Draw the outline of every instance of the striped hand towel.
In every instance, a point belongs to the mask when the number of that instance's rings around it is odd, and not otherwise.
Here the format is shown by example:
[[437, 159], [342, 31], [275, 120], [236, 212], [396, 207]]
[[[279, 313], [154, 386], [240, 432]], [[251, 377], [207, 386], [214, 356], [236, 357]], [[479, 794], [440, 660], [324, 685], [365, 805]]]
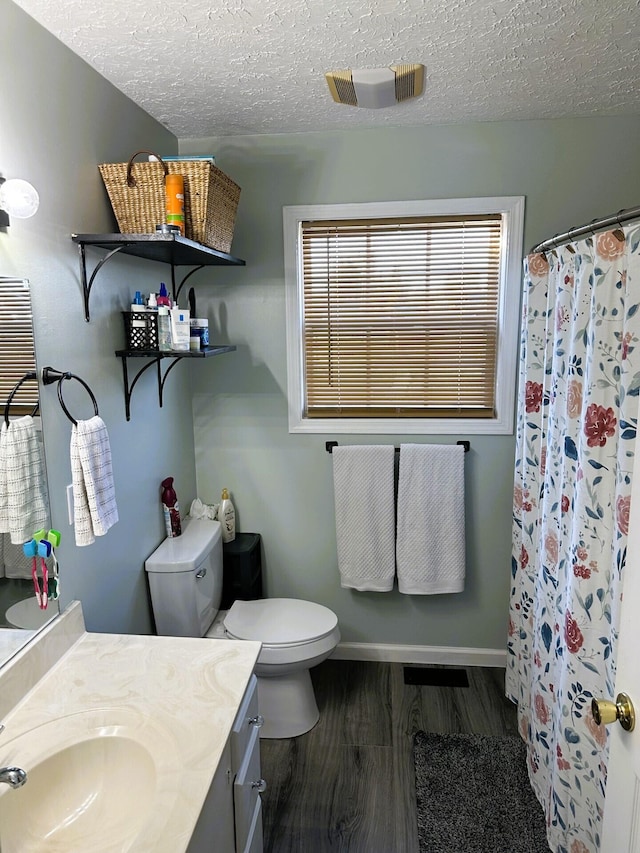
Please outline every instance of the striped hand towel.
[[74, 506], [74, 517], [76, 545], [80, 546], [92, 544], [97, 536], [104, 535], [118, 520], [109, 438], [105, 424], [98, 415], [86, 421], [80, 421], [72, 427], [70, 450]]

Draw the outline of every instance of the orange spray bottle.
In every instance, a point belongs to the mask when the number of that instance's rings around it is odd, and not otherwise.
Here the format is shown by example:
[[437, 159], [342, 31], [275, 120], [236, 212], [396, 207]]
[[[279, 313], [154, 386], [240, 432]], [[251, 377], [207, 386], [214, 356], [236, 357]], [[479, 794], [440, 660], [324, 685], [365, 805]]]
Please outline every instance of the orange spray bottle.
[[182, 175], [171, 173], [166, 176], [165, 182], [166, 196], [166, 223], [169, 225], [175, 225], [179, 227], [181, 236], [185, 236], [184, 190], [184, 179]]

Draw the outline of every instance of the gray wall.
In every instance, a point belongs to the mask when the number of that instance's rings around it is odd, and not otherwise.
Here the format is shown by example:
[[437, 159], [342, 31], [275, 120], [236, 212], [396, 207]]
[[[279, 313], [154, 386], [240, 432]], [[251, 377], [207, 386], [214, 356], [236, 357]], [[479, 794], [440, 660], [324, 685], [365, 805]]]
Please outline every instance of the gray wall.
[[[137, 288], [147, 292], [170, 273], [164, 265], [114, 258], [96, 280], [91, 297], [91, 324], [84, 322], [77, 251], [69, 236], [75, 232], [107, 232], [115, 230], [109, 205], [96, 163], [125, 161], [136, 149], [151, 146], [166, 152], [177, 150], [177, 140], [8, 0], [0, 0], [3, 40], [0, 56], [0, 108], [1, 124], [0, 174], [29, 179], [40, 192], [41, 208], [31, 220], [14, 220], [8, 230], [0, 233], [0, 275], [16, 275], [30, 279], [35, 320], [38, 363], [77, 373], [90, 384], [109, 432], [120, 521], [93, 545], [77, 549], [66, 517], [65, 487], [70, 481], [69, 443], [71, 426], [58, 404], [55, 385], [44, 389], [41, 394], [46, 454], [54, 527], [62, 532], [60, 555], [63, 603], [80, 598], [89, 630], [143, 633], [152, 630], [143, 562], [164, 536], [159, 487], [161, 478], [174, 474], [179, 498], [186, 507], [195, 495], [195, 482], [189, 372], [178, 364], [166, 384], [167, 398], [161, 410], [152, 375], [145, 374], [134, 391], [132, 421], [125, 421], [121, 362], [113, 354], [124, 345], [121, 312]], [[78, 418], [94, 414], [87, 394], [76, 382], [66, 382], [64, 390], [65, 404]], [[89, 249], [92, 263], [105, 253]]]
[[[145, 373], [134, 391], [131, 422], [125, 422], [121, 367], [113, 352], [123, 345], [120, 313], [136, 288], [147, 291], [169, 276], [167, 267], [133, 259], [114, 258], [100, 275], [91, 298], [92, 322], [84, 324], [76, 250], [69, 234], [115, 230], [96, 163], [125, 161], [138, 147], [176, 151], [177, 141], [9, 1], [0, 0], [3, 24], [0, 174], [29, 178], [42, 194], [39, 214], [0, 233], [0, 275], [25, 275], [33, 288], [39, 363], [77, 372], [93, 387], [111, 438], [120, 522], [93, 546], [76, 549], [66, 518], [64, 488], [71, 479], [68, 452], [70, 425], [59, 408], [54, 387], [42, 392], [53, 522], [63, 533], [61, 552], [63, 601], [81, 598], [90, 630], [145, 632], [151, 628], [143, 561], [164, 535], [159, 499], [159, 479], [173, 474], [184, 511], [196, 494], [207, 502], [218, 501], [222, 486], [232, 489], [240, 529], [263, 533], [267, 593], [311, 598], [336, 609], [345, 641], [504, 648], [509, 577], [513, 438], [476, 436], [467, 459], [469, 580], [463, 594], [427, 597], [341, 591], [336, 564], [331, 459], [323, 448], [326, 437], [287, 434], [282, 205], [480, 195], [526, 195], [525, 247], [566, 228], [640, 202], [639, 118], [590, 119], [180, 141], [182, 152], [215, 152], [220, 166], [243, 187], [233, 252], [247, 260], [247, 267], [203, 269], [192, 277], [203, 314], [210, 317], [214, 340], [238, 344], [238, 352], [194, 364], [180, 363], [167, 380], [165, 406], [159, 410], [153, 377]], [[70, 387], [64, 398], [82, 417], [91, 415], [82, 388], [75, 399]], [[402, 435], [383, 440], [431, 440], [427, 437]], [[341, 441], [372, 441], [355, 434]]]
[[[269, 595], [306, 597], [330, 606], [338, 613], [344, 641], [503, 649], [505, 643], [510, 562], [510, 532], [514, 437], [471, 436], [472, 450], [466, 458], [468, 583], [463, 594], [424, 597], [356, 592], [340, 589], [336, 558], [331, 459], [323, 445], [332, 435], [289, 435], [287, 426], [285, 324], [282, 219], [282, 205], [473, 196], [526, 195], [525, 249], [553, 234], [640, 202], [640, 163], [636, 154], [640, 118], [619, 118], [497, 123], [408, 129], [180, 140], [181, 153], [216, 153], [219, 166], [243, 187], [233, 252], [246, 259], [247, 269], [220, 271], [217, 287], [207, 291], [200, 300], [224, 338], [238, 344], [238, 352], [216, 366], [215, 381], [202, 372], [194, 376], [194, 414], [198, 495], [207, 502], [217, 500], [222, 485], [231, 488], [241, 530], [261, 532], [264, 541], [265, 577]], [[339, 436], [341, 443], [444, 440], [437, 436], [354, 436]], [[450, 440], [467, 437], [463, 431]]]

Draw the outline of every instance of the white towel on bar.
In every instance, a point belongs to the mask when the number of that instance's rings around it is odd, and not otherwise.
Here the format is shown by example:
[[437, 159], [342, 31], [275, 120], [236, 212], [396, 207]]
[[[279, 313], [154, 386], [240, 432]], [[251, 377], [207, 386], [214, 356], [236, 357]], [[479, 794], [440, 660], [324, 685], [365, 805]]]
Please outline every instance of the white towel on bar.
[[436, 445], [402, 444], [400, 451], [398, 492], [396, 557], [399, 592], [407, 594], [428, 594], [461, 592], [464, 588], [465, 570], [464, 454], [464, 447], [460, 445]]
[[393, 589], [395, 570], [394, 537], [395, 524], [394, 505], [394, 447], [390, 445], [369, 445], [365, 446], [336, 446], [332, 450], [338, 563], [342, 587], [365, 591], [387, 592]]
[[48, 526], [48, 495], [42, 446], [32, 417], [29, 415], [11, 420], [8, 425], [3, 421], [0, 434], [0, 532], [9, 533], [12, 544], [20, 545], [33, 538], [33, 533]]
[[72, 428], [70, 448], [74, 509], [75, 541], [78, 546], [90, 545], [95, 541], [95, 536], [104, 535], [118, 520], [109, 438], [105, 424], [98, 415], [86, 421], [79, 421]]

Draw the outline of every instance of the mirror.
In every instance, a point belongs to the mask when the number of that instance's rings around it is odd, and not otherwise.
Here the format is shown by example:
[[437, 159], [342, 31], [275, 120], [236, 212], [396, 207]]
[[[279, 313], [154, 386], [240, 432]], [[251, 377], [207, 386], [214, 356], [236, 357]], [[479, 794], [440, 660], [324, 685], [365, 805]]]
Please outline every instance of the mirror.
[[[25, 280], [0, 276], [0, 414], [3, 426], [0, 441], [0, 576], [0, 666], [26, 643], [59, 612], [57, 600], [48, 600], [46, 608], [41, 608], [36, 598], [33, 576], [34, 560], [24, 554], [21, 540], [29, 540], [38, 529], [51, 527], [46, 479], [42, 425], [38, 404], [38, 387], [29, 283]], [[43, 569], [38, 556], [35, 562], [39, 588], [43, 587]], [[49, 557], [46, 561], [48, 575], [53, 575], [53, 560]]]

